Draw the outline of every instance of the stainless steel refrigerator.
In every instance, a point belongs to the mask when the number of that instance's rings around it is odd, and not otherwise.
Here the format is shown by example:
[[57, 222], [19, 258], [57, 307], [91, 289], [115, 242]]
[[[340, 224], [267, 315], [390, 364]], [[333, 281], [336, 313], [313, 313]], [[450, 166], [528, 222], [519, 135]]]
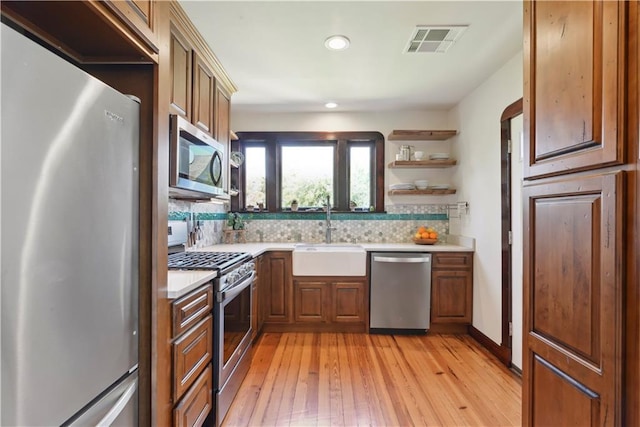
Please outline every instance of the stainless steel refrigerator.
[[0, 154], [1, 370], [0, 424], [4, 426], [72, 425], [137, 425], [138, 303], [138, 190], [139, 104], [104, 84], [2, 23], [1, 34], [1, 126]]

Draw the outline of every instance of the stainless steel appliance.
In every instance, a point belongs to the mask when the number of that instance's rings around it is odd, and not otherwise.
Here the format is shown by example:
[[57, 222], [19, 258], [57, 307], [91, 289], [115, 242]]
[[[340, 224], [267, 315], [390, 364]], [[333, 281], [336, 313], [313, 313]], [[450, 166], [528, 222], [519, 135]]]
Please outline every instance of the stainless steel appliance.
[[431, 266], [431, 254], [421, 253], [385, 253], [375, 252], [371, 254], [370, 327], [370, 333], [424, 333], [429, 328], [430, 322]]
[[242, 381], [246, 375], [250, 364], [251, 330], [251, 311], [252, 303], [251, 288], [256, 276], [254, 263], [249, 253], [231, 252], [188, 251], [169, 255], [169, 269], [218, 270], [218, 275], [214, 282], [215, 303], [214, 308], [214, 380], [213, 380], [216, 403], [214, 418], [215, 425], [221, 424]]
[[224, 146], [213, 138], [180, 116], [170, 114], [170, 194], [180, 196], [193, 196], [204, 195], [210, 197], [225, 196], [224, 181], [226, 168]]
[[139, 104], [97, 80], [5, 25], [1, 23], [1, 228], [1, 337], [2, 353], [1, 426], [61, 425], [137, 425], [138, 310], [138, 192]]

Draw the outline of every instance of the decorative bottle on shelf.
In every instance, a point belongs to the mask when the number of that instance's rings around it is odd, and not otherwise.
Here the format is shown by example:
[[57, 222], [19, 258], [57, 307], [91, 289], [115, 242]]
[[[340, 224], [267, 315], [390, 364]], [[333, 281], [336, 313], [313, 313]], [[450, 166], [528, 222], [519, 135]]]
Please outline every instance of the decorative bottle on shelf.
[[400, 149], [400, 153], [403, 161], [407, 161], [411, 160], [411, 146], [409, 145], [402, 145]]

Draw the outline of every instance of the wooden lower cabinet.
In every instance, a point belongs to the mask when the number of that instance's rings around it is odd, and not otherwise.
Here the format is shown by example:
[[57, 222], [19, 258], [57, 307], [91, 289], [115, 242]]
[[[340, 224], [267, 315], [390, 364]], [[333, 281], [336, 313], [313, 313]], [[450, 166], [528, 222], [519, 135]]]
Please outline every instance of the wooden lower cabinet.
[[211, 314], [205, 318], [197, 325], [181, 336], [174, 342], [173, 347], [174, 394], [176, 401], [191, 385], [195, 380], [198, 372], [199, 372], [211, 363], [213, 351], [213, 345], [212, 329], [213, 323]]
[[294, 318], [295, 322], [302, 322], [325, 323], [329, 320], [329, 291], [327, 283], [319, 281], [304, 281], [294, 280]]
[[366, 325], [368, 321], [367, 311], [368, 301], [365, 296], [367, 287], [367, 281], [339, 281], [331, 283], [331, 322], [336, 323], [361, 323]]
[[191, 388], [173, 411], [174, 427], [197, 427], [202, 426], [213, 407], [213, 385], [212, 368], [210, 364], [200, 375]]
[[292, 267], [291, 252], [269, 252], [265, 257], [263, 261], [264, 270], [262, 275], [261, 284], [263, 289], [262, 296], [264, 323], [291, 323], [293, 319], [292, 282]]
[[472, 267], [473, 253], [433, 253], [431, 305], [431, 323], [447, 323], [470, 324], [472, 320], [473, 292], [473, 272]]
[[270, 252], [264, 255], [259, 263], [259, 309], [258, 330], [262, 329], [272, 332], [301, 331], [329, 331], [366, 332], [368, 323], [368, 277], [292, 277], [292, 252]]
[[175, 404], [173, 411], [174, 426], [202, 426], [213, 406], [213, 384], [212, 371], [213, 343], [213, 318], [211, 313], [213, 306], [213, 297], [212, 284], [209, 283], [180, 298], [172, 303], [172, 362], [171, 366], [172, 376], [172, 400]]
[[294, 278], [294, 321], [296, 330], [312, 330], [365, 332], [367, 323], [368, 301], [365, 296], [367, 287], [366, 278], [351, 279], [336, 279], [332, 277], [317, 277], [313, 278]]

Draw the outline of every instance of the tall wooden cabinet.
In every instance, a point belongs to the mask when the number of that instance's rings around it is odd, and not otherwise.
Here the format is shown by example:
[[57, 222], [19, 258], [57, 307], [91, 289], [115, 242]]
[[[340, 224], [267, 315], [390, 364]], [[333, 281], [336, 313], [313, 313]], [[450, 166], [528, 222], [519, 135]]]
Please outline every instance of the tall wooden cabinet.
[[638, 167], [638, 40], [638, 6], [636, 1], [594, 1], [566, 2], [526, 1], [524, 8], [524, 126], [525, 130], [524, 171], [524, 307], [523, 410], [524, 425], [564, 425], [597, 426], [638, 425], [639, 382], [638, 363], [638, 241], [629, 231], [638, 231], [637, 171]]

